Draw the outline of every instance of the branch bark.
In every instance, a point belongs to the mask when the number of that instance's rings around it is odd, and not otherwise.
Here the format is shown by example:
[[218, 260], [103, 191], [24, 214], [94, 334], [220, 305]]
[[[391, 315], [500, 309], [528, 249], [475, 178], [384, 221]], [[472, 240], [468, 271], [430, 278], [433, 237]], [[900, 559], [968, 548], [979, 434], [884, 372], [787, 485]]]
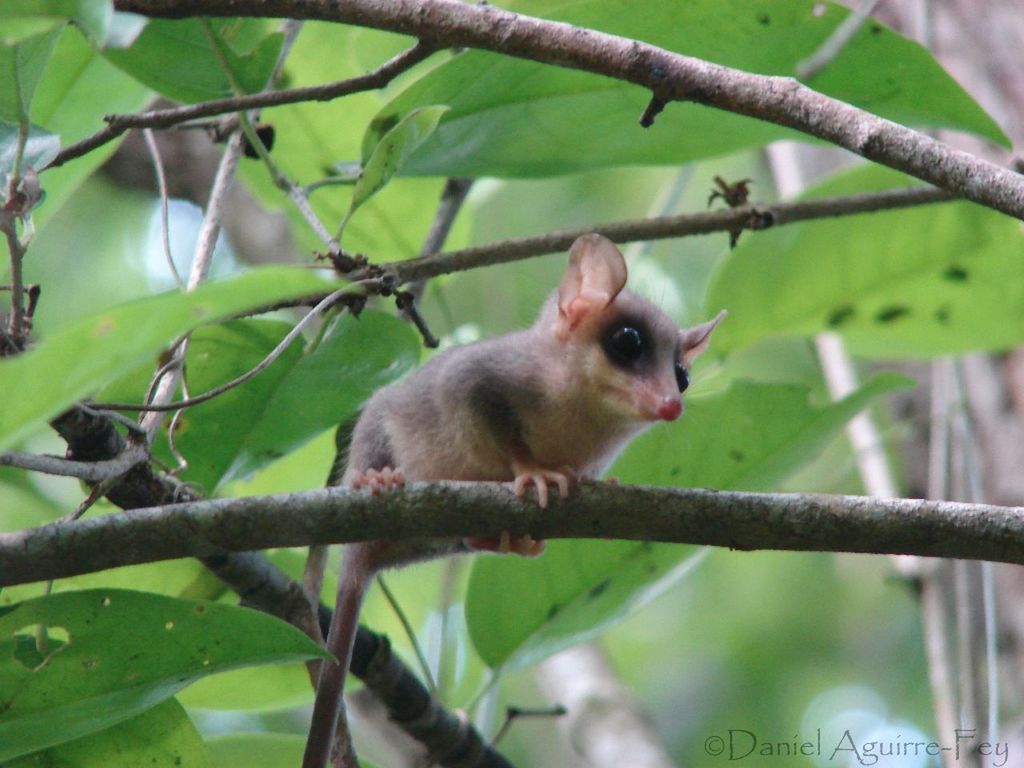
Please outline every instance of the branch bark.
[[611, 77], [649, 89], [658, 101], [689, 101], [774, 123], [817, 137], [876, 162], [900, 170], [961, 196], [1018, 218], [1024, 218], [1024, 176], [950, 147], [925, 135], [812, 90], [792, 78], [758, 75], [719, 65], [618, 36], [508, 12], [486, 4], [470, 4], [452, 0], [349, 0], [343, 4], [332, 0], [115, 0], [115, 8], [151, 16], [178, 18], [194, 16], [261, 16], [327, 20], [409, 34], [433, 45], [470, 47]]
[[364, 91], [382, 88], [397, 76], [427, 58], [434, 51], [430, 47], [419, 44], [401, 53], [369, 73], [349, 79], [317, 86], [280, 90], [263, 91], [255, 94], [212, 100], [195, 104], [152, 110], [135, 114], [113, 114], [106, 117], [107, 125], [99, 131], [61, 150], [47, 168], [54, 168], [94, 150], [133, 128], [167, 128], [190, 121], [246, 110], [313, 101], [327, 101]]
[[515, 534], [529, 532], [540, 538], [602, 538], [704, 544], [744, 550], [767, 549], [903, 554], [985, 560], [1024, 564], [1024, 509], [965, 503], [806, 494], [765, 494], [586, 483], [548, 510], [514, 496], [505, 485], [494, 483], [417, 483], [402, 491], [378, 497], [338, 487], [271, 496], [188, 502], [0, 534], [0, 586], [69, 576], [118, 566], [190, 556], [200, 557], [274, 547], [420, 537], [489, 536], [506, 529]]
[[[444, 274], [567, 251], [578, 236], [596, 231], [619, 244], [741, 230], [759, 230], [805, 221], [875, 212], [952, 201], [955, 197], [943, 189], [923, 186], [893, 189], [869, 193], [792, 202], [750, 205], [705, 212], [595, 224], [581, 228], [551, 232], [536, 236], [513, 239], [401, 261], [386, 263], [377, 267], [395, 276], [398, 283], [418, 281]], [[368, 275], [363, 270], [350, 274], [349, 279], [360, 279]]]

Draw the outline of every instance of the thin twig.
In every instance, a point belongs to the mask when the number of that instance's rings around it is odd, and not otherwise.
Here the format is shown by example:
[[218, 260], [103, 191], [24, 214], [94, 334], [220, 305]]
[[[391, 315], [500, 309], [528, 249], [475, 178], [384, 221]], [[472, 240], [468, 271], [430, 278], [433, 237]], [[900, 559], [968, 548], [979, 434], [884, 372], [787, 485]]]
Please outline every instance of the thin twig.
[[76, 461], [54, 456], [16, 452], [0, 453], [0, 466], [8, 466], [51, 475], [74, 477], [87, 482], [95, 483], [123, 475], [131, 467], [146, 460], [146, 450], [137, 446], [126, 450], [114, 458], [103, 461]]
[[440, 617], [438, 634], [437, 675], [438, 694], [441, 700], [447, 700], [447, 695], [454, 683], [454, 668], [457, 664], [457, 650], [452, 647], [452, 606], [455, 604], [461, 570], [464, 562], [457, 558], [450, 558], [442, 564], [442, 573], [438, 601], [438, 612]]
[[377, 574], [376, 580], [393, 612], [400, 622], [420, 665], [422, 674], [426, 681], [428, 688], [435, 696], [438, 689], [429, 664], [416, 636], [415, 632], [407, 616], [396, 597], [381, 574]]
[[139, 437], [145, 437], [146, 433], [139, 424], [127, 417], [119, 413], [113, 412], [102, 413], [89, 407], [87, 403], [79, 402], [76, 407], [84, 413], [98, 418], [109, 419], [124, 427], [131, 433]]
[[861, 4], [854, 10], [837, 26], [829, 37], [812, 55], [798, 62], [796, 69], [799, 78], [806, 81], [812, 78], [832, 62], [852, 39], [873, 11], [880, 0], [862, 0]]
[[[314, 545], [309, 548], [303, 572], [302, 587], [311, 605], [319, 603], [323, 587], [323, 581], [326, 570], [329, 548], [324, 545]], [[322, 644], [324, 636], [320, 636], [317, 641]]]
[[18, 136], [11, 171], [7, 181], [6, 200], [9, 204], [16, 195], [21, 179], [22, 165], [30, 131], [30, 117], [22, 88], [21, 75], [22, 58], [19, 52], [15, 50], [15, 54], [12, 58], [14, 95], [18, 112]]
[[11, 311], [5, 331], [6, 337], [12, 347], [11, 352], [19, 351], [24, 345], [24, 305], [22, 293], [23, 289], [23, 262], [25, 254], [25, 250], [18, 236], [16, 218], [12, 215], [5, 215], [0, 211], [0, 229], [4, 233], [9, 253], [9, 267], [11, 287]]
[[165, 258], [170, 272], [179, 288], [183, 290], [185, 287], [185, 283], [177, 269], [172, 255], [169, 231], [169, 196], [164, 169], [158, 146], [151, 129], [143, 129], [142, 134], [151, 157], [157, 180], [161, 206], [161, 222], [162, 242]]
[[78, 520], [98, 501], [103, 498], [112, 487], [121, 481], [122, 475], [114, 475], [104, 479], [97, 483], [92, 487], [84, 500], [71, 512], [61, 518], [58, 522], [63, 523], [68, 523]]
[[[283, 36], [283, 41], [273, 68], [262, 93], [276, 93], [273, 89], [280, 81], [283, 73], [285, 63], [303, 27], [303, 21], [294, 19], [285, 19], [281, 25], [280, 30]], [[244, 108], [255, 116], [262, 107], [257, 106]], [[236, 94], [237, 97], [244, 94]]]
[[228, 194], [234, 181], [237, 165], [242, 153], [242, 138], [236, 134], [228, 143], [223, 155], [212, 185], [203, 223], [197, 240], [187, 287], [188, 292], [195, 290], [206, 278], [212, 263], [216, 244], [219, 238], [224, 211]]
[[[173, 415], [167, 429], [167, 437], [168, 447], [170, 452], [177, 464], [178, 465], [171, 470], [171, 474], [179, 475], [188, 469], [189, 463], [187, 459], [181, 451], [177, 448], [176, 442], [175, 433], [185, 412], [184, 410], [178, 410]], [[183, 371], [181, 376], [183, 397], [187, 400], [189, 397], [189, 392], [186, 381], [186, 378]]]
[[[510, 262], [568, 250], [574, 240], [581, 235], [596, 231], [618, 243], [673, 238], [721, 231], [730, 232], [738, 228], [756, 230], [816, 219], [853, 215], [950, 201], [956, 199], [949, 192], [932, 187], [911, 187], [847, 196], [765, 205], [751, 205], [714, 211], [649, 219], [619, 221], [492, 243], [405, 261], [382, 264], [378, 267], [395, 276], [399, 284], [478, 267]], [[351, 274], [352, 279], [363, 277], [363, 270]]]
[[[420, 251], [419, 258], [429, 257], [439, 252], [443, 247], [449, 235], [455, 219], [462, 207], [473, 184], [473, 179], [449, 178], [444, 186], [435, 216]], [[419, 311], [418, 304], [426, 287], [426, 278], [410, 283], [407, 290], [396, 294], [396, 301], [404, 319], [414, 324], [421, 334], [425, 347], [436, 348], [439, 343]]]
[[497, 746], [510, 730], [515, 720], [523, 718], [553, 718], [565, 716], [568, 711], [564, 706], [557, 704], [551, 707], [541, 708], [523, 708], [510, 706], [506, 708], [505, 719], [491, 741], [491, 746]]
[[203, 403], [244, 383], [260, 373], [276, 361], [314, 319], [333, 305], [351, 288], [347, 286], [330, 294], [322, 300], [302, 318], [276, 346], [257, 365], [232, 380], [194, 397], [172, 402], [145, 404], [119, 403], [90, 403], [93, 409], [103, 411], [115, 411], [164, 412], [187, 408]]
[[396, 306], [404, 318], [415, 326], [419, 332], [425, 346], [429, 348], [437, 348], [441, 342], [434, 336], [418, 308], [415, 295], [412, 291], [400, 291], [395, 293]]
[[440, 251], [444, 246], [455, 220], [465, 201], [473, 185], [473, 179], [465, 178], [449, 178], [442, 191], [438, 207], [427, 235], [421, 248], [419, 256], [424, 257], [432, 255]]
[[24, 344], [24, 340], [23, 265], [25, 250], [17, 231], [17, 218], [21, 215], [27, 216], [31, 208], [31, 201], [23, 209], [17, 204], [22, 178], [22, 164], [30, 130], [30, 121], [21, 86], [21, 57], [16, 48], [12, 61], [13, 65], [14, 94], [18, 110], [18, 132], [12, 168], [8, 178], [3, 202], [5, 207], [0, 210], [0, 226], [6, 237], [9, 253], [9, 267], [11, 287], [11, 308], [7, 331], [15, 348], [12, 352], [20, 350]]
[[[920, 597], [926, 656], [933, 708], [938, 733], [955, 733], [959, 726], [954, 683], [951, 673], [952, 661], [947, 639], [949, 620], [945, 597], [947, 592], [942, 576], [948, 574], [951, 569], [950, 563], [936, 563], [920, 580]], [[945, 768], [954, 768], [959, 764], [954, 755], [946, 752], [941, 759]]]
[[59, 167], [70, 160], [81, 156], [116, 138], [131, 128], [167, 128], [193, 120], [240, 111], [311, 101], [327, 101], [360, 92], [382, 88], [399, 75], [427, 58], [435, 49], [422, 42], [390, 59], [376, 69], [364, 75], [323, 85], [237, 96], [178, 107], [153, 110], [137, 114], [110, 115], [106, 118], [108, 125], [96, 133], [62, 150], [47, 168]]

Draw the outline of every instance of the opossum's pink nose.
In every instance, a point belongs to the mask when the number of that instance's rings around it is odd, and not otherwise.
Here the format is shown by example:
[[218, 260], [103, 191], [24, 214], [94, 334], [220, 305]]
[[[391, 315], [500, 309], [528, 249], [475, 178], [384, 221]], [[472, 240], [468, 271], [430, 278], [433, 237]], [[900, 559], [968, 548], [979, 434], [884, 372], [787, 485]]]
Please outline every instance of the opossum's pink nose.
[[659, 419], [670, 421], [676, 420], [681, 414], [683, 409], [680, 397], [666, 397], [659, 406], [656, 413]]

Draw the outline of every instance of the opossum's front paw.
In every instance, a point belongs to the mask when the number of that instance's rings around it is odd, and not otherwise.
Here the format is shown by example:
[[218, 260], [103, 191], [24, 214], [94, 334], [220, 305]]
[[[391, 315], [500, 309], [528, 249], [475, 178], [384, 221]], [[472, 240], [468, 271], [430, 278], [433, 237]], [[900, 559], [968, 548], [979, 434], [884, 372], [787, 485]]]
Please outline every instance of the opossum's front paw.
[[382, 491], [390, 491], [403, 487], [405, 483], [405, 477], [400, 469], [385, 467], [379, 470], [372, 469], [354, 472], [348, 485], [354, 489], [367, 488], [375, 495], [377, 495]]
[[464, 538], [464, 543], [471, 549], [479, 551], [490, 551], [502, 554], [507, 554], [511, 553], [526, 557], [536, 557], [543, 553], [546, 543], [542, 540], [536, 540], [529, 534], [513, 537], [508, 530], [504, 530], [499, 538], [489, 537]]
[[556, 471], [535, 466], [517, 464], [514, 468], [515, 476], [513, 487], [515, 494], [520, 497], [524, 496], [528, 487], [532, 485], [537, 489], [539, 507], [546, 508], [549, 502], [549, 483], [557, 486], [561, 498], [566, 498], [569, 493], [570, 484], [576, 480], [576, 473], [569, 467], [560, 467]]

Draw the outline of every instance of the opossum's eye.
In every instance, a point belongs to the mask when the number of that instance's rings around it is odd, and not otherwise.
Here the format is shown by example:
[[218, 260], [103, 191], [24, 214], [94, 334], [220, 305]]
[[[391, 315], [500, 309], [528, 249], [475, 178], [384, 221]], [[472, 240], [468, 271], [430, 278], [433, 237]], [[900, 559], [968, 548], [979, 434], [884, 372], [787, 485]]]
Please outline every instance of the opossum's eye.
[[688, 371], [686, 369], [681, 363], [677, 362], [675, 365], [675, 375], [680, 393], [685, 392], [690, 383]]
[[606, 331], [603, 341], [603, 347], [606, 353], [613, 362], [623, 367], [630, 367], [646, 354], [649, 346], [645, 334], [639, 329], [629, 324], [617, 324], [612, 326]]

